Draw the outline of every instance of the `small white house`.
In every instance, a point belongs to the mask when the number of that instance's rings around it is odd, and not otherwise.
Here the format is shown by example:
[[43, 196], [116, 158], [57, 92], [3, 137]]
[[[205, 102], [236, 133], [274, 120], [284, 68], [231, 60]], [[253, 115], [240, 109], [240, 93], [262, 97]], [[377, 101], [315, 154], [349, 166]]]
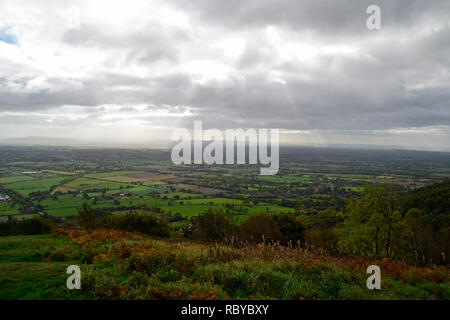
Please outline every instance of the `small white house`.
[[1, 195], [0, 196], [0, 202], [8, 202], [10, 200], [10, 196], [6, 195], [5, 196]]

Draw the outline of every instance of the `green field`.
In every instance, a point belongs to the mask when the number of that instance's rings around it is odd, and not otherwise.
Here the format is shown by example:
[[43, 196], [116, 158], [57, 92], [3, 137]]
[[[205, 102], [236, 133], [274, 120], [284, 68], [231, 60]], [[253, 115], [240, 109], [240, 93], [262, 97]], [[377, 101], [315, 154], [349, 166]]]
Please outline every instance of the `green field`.
[[71, 188], [75, 188], [79, 190], [98, 189], [114, 189], [114, 190], [122, 188], [132, 187], [132, 185], [124, 183], [109, 181], [93, 178], [86, 178], [82, 177], [84, 178], [79, 178], [64, 185], [66, 187]]
[[7, 184], [7, 188], [11, 189], [25, 197], [27, 197], [30, 193], [38, 191], [47, 191], [53, 186], [57, 186], [65, 178], [59, 177], [55, 178], [47, 179], [36, 179], [25, 181], [23, 181]]
[[266, 182], [268, 182], [280, 184], [301, 183], [302, 183], [306, 182], [310, 180], [310, 176], [306, 175], [298, 176], [291, 176], [293, 175], [283, 176], [276, 175], [274, 176], [259, 176], [258, 179], [259, 180]]
[[17, 214], [20, 207], [21, 206], [17, 204], [5, 203], [1, 202], [0, 205], [0, 216], [3, 215], [8, 215]]
[[87, 178], [97, 178], [97, 179], [113, 177], [129, 175], [142, 173], [142, 171], [113, 171], [111, 172], [105, 172], [90, 174], [86, 175]]
[[7, 177], [1, 177], [0, 180], [0, 184], [6, 184], [18, 182], [31, 180], [35, 179], [29, 176], [9, 176]]
[[[116, 206], [135, 208], [145, 203], [156, 204], [164, 212], [179, 213], [183, 216], [195, 216], [211, 207], [219, 207], [230, 213], [241, 214], [289, 212], [300, 209], [309, 213], [344, 204], [343, 199], [361, 192], [364, 183], [377, 184], [382, 179], [401, 183], [411, 190], [431, 182], [437, 172], [449, 172], [444, 162], [427, 162], [428, 169], [411, 169], [404, 160], [406, 156], [393, 154], [390, 159], [382, 158], [369, 161], [370, 155], [353, 154], [347, 150], [337, 160], [322, 151], [315, 155], [308, 151], [308, 158], [303, 158], [301, 153], [295, 154], [295, 159], [280, 163], [280, 172], [274, 176], [260, 176], [257, 167], [242, 168], [238, 166], [179, 167], [171, 164], [166, 153], [158, 151], [110, 150], [87, 150], [53, 151], [46, 151], [51, 161], [40, 160], [33, 163], [32, 156], [23, 157], [23, 153], [16, 155], [13, 161], [5, 160], [0, 170], [0, 194], [18, 193], [9, 204], [0, 204], [0, 215], [18, 214], [21, 207], [28, 214], [36, 214], [40, 211], [56, 217], [69, 217], [77, 214], [77, 209], [85, 202], [97, 209], [110, 209]], [[43, 192], [36, 198], [29, 195], [36, 191]], [[42, 172], [38, 174], [16, 174], [28, 172]], [[35, 150], [25, 149], [32, 154]]]
[[112, 190], [107, 192], [107, 194], [116, 194], [124, 192], [132, 194], [138, 196], [145, 196], [143, 195], [150, 196], [155, 193], [157, 194], [161, 194], [165, 192], [165, 189], [149, 186], [138, 186], [140, 187], [136, 187], [128, 188], [124, 190]]
[[69, 216], [77, 214], [77, 209], [81, 207], [85, 203], [89, 204], [92, 208], [110, 208], [114, 206], [113, 201], [111, 200], [101, 200], [95, 201], [92, 199], [85, 200], [82, 196], [78, 195], [60, 195], [56, 197], [56, 200], [52, 198], [42, 200], [40, 203], [44, 208], [46, 212], [53, 216], [59, 217], [62, 216]]

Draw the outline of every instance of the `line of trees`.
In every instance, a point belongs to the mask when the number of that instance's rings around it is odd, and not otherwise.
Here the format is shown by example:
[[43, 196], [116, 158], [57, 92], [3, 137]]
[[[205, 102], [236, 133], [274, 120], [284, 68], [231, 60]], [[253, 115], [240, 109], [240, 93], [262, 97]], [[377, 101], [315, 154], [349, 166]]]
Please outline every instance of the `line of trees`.
[[304, 241], [305, 230], [304, 226], [295, 214], [288, 213], [270, 214], [262, 214], [252, 215], [243, 221], [240, 226], [232, 219], [237, 216], [228, 214], [220, 208], [216, 208], [210, 207], [207, 212], [191, 218], [183, 229], [184, 235], [188, 238], [209, 242], [227, 242], [232, 241], [235, 246], [244, 243], [251, 243], [274, 242], [285, 245], [291, 244], [296, 244]]
[[450, 241], [450, 180], [442, 183], [405, 193], [399, 188], [393, 185], [365, 186], [359, 199], [348, 199], [343, 209], [339, 211], [332, 207], [314, 214], [309, 215], [302, 212], [292, 213], [251, 215], [238, 226], [232, 215], [228, 215], [220, 209], [210, 208], [207, 212], [189, 220], [183, 230], [186, 237], [211, 242], [227, 241], [231, 238], [252, 243], [274, 241], [282, 244], [293, 243], [321, 249], [333, 255], [358, 256], [369, 258], [387, 258], [416, 265], [448, 265]]
[[50, 233], [54, 227], [54, 224], [50, 221], [37, 216], [30, 219], [18, 220], [13, 220], [5, 222], [0, 223], [0, 236], [23, 235], [46, 234]]
[[340, 220], [335, 225], [335, 231], [338, 249], [344, 254], [377, 258], [389, 258], [399, 260], [418, 265], [448, 264], [450, 237], [450, 181], [434, 185], [406, 193], [400, 193], [396, 187], [391, 185], [375, 186], [365, 186], [360, 199], [350, 199], [340, 215]]

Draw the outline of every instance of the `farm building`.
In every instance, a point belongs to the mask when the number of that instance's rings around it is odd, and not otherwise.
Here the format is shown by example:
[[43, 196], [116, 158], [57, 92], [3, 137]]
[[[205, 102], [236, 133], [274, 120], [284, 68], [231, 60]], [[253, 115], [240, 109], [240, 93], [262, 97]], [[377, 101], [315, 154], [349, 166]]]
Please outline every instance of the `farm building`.
[[0, 202], [8, 202], [10, 200], [10, 196], [6, 195], [5, 196], [1, 195], [0, 196]]

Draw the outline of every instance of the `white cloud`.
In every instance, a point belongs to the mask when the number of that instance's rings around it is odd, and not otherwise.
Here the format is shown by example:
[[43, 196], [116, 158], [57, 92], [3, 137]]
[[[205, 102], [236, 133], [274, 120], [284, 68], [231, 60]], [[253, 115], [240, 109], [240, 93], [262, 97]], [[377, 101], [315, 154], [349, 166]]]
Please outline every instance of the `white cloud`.
[[222, 127], [277, 127], [285, 130], [284, 141], [320, 143], [374, 143], [410, 145], [412, 136], [417, 148], [431, 146], [438, 149], [449, 149], [450, 103], [450, 28], [448, 24], [449, 8], [445, 1], [412, 0], [399, 5], [391, 1], [380, 1], [383, 19], [383, 30], [370, 33], [365, 26], [365, 9], [370, 1], [362, 1], [347, 6], [328, 0], [319, 5], [315, 1], [265, 0], [219, 1], [204, 0], [136, 1], [19, 1], [5, 0], [0, 3], [0, 33], [6, 30], [17, 39], [17, 43], [0, 42], [0, 134], [9, 137], [24, 134], [90, 138], [97, 141], [106, 136], [132, 142], [157, 136], [162, 139], [170, 137], [170, 130], [182, 125], [191, 126], [193, 119], [202, 119], [207, 126]]

